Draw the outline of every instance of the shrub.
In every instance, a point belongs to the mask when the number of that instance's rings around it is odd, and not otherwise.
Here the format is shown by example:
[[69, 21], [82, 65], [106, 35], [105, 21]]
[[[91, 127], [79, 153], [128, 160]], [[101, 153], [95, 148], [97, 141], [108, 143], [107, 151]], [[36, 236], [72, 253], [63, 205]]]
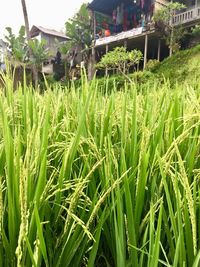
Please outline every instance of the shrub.
[[122, 72], [126, 73], [132, 65], [133, 66], [139, 64], [143, 57], [142, 52], [136, 49], [129, 52], [127, 51], [125, 47], [116, 47], [114, 50], [109, 52], [103, 56], [101, 60], [96, 66], [97, 68], [102, 69], [100, 68], [104, 69], [108, 68], [109, 69], [117, 69], [121, 72]]
[[160, 62], [158, 60], [154, 59], [150, 59], [150, 61], [149, 59], [146, 65], [145, 70], [150, 71], [154, 70], [155, 69], [159, 66]]

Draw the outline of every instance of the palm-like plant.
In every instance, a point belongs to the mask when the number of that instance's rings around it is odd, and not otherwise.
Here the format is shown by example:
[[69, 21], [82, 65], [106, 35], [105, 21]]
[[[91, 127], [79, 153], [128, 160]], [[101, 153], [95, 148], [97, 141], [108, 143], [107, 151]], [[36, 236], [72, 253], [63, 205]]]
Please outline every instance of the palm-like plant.
[[80, 8], [79, 12], [71, 19], [70, 20], [66, 22], [65, 27], [66, 25], [66, 35], [71, 38], [71, 42], [70, 42], [72, 46], [75, 45], [81, 45], [84, 47], [82, 48], [87, 48], [91, 46], [92, 36], [91, 22], [91, 18], [86, 4], [83, 4]]

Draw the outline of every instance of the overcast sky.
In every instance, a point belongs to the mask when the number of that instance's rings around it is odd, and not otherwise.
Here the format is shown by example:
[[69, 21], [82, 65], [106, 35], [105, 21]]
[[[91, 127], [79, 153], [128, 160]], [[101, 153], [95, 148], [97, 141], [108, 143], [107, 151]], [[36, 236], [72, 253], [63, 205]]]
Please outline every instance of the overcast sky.
[[[60, 30], [64, 30], [64, 26], [67, 19], [73, 16], [79, 8], [83, 2], [91, 2], [91, 0], [31, 0], [26, 0], [28, 14], [30, 27], [33, 25], [42, 26], [51, 29]], [[24, 23], [21, 4], [21, 0], [7, 0], [1, 1], [0, 16], [0, 39], [6, 34], [5, 27], [10, 26], [13, 30], [14, 33], [17, 33], [21, 25], [24, 25]]]

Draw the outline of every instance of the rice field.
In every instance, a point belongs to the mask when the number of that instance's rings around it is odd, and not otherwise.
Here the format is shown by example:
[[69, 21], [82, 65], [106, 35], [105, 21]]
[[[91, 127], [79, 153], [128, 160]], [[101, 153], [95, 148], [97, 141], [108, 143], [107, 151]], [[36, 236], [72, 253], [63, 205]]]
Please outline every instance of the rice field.
[[5, 77], [6, 89], [0, 91], [0, 266], [68, 267], [154, 267], [159, 266], [196, 267], [200, 266], [200, 84], [186, 85], [179, 84], [172, 90], [167, 82], [161, 85], [147, 86], [140, 91], [135, 84], [127, 86], [120, 91], [99, 90], [97, 80], [89, 84], [83, 76], [81, 88], [62, 88], [57, 85], [48, 89], [42, 94], [25, 85], [14, 92], [11, 78]]

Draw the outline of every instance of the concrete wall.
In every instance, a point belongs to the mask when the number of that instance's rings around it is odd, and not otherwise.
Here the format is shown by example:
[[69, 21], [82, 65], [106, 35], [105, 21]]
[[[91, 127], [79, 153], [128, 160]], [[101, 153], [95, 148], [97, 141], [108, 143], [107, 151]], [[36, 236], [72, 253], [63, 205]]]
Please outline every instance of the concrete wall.
[[167, 0], [156, 0], [155, 2], [155, 6], [154, 13], [155, 13], [169, 3], [169, 1]]
[[4, 58], [7, 53], [7, 47], [4, 41], [0, 39], [0, 62], [3, 63], [4, 62]]
[[53, 36], [43, 33], [41, 33], [41, 39], [44, 39], [46, 42], [46, 48], [49, 48], [49, 50], [53, 57], [57, 56], [56, 55], [57, 50], [58, 46], [58, 43], [61, 42], [65, 41], [66, 40], [60, 37], [57, 37]]

